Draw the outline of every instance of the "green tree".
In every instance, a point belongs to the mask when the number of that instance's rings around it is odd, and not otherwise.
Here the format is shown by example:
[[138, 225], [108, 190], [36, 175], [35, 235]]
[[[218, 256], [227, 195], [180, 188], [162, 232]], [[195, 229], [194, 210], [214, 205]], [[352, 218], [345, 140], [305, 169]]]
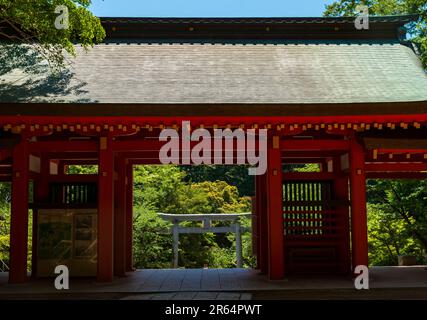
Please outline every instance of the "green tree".
[[221, 180], [226, 182], [230, 185], [237, 187], [241, 196], [253, 196], [255, 188], [254, 177], [248, 174], [248, 166], [244, 165], [199, 165], [197, 166], [180, 166], [186, 173], [185, 179], [189, 182], [199, 182], [210, 181], [212, 182]]
[[[384, 213], [382, 221], [389, 223], [387, 227], [393, 229], [396, 234], [399, 234], [407, 238], [412, 238], [420, 248], [427, 251], [427, 181], [411, 180], [368, 180], [368, 201], [373, 204]], [[396, 254], [399, 254], [398, 250], [399, 246], [395, 245]]]
[[327, 16], [354, 16], [356, 11], [356, 6], [361, 4], [369, 7], [369, 14], [379, 16], [390, 15], [418, 14], [420, 19], [407, 25], [407, 32], [410, 36], [413, 43], [414, 43], [419, 47], [421, 57], [426, 68], [427, 66], [427, 0], [338, 0], [327, 6], [324, 15]]
[[[11, 42], [25, 45], [13, 45], [3, 46], [0, 60], [2, 67], [0, 71], [4, 73], [19, 67], [26, 71], [33, 70], [34, 65], [46, 60], [54, 69], [64, 67], [64, 50], [71, 55], [75, 54], [74, 44], [79, 43], [86, 48], [104, 39], [105, 32], [99, 19], [92, 14], [88, 8], [92, 2], [88, 0], [0, 0], [0, 37]], [[55, 22], [59, 14], [54, 12], [60, 4], [68, 8], [68, 28], [62, 29], [56, 28]]]
[[371, 265], [397, 265], [399, 255], [409, 254], [417, 256], [422, 263], [422, 247], [414, 240], [406, 226], [404, 221], [398, 216], [392, 212], [383, 211], [383, 205], [368, 204], [368, 215], [369, 261]]

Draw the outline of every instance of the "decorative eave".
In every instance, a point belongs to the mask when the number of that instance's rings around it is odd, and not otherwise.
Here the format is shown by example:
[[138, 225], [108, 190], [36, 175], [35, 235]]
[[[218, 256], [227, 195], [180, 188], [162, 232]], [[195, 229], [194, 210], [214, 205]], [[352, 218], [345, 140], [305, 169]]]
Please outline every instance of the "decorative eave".
[[407, 15], [403, 16], [392, 16], [370, 17], [369, 30], [357, 30], [354, 25], [355, 17], [328, 17], [306, 18], [112, 18], [106, 17], [100, 19], [107, 33], [107, 40], [124, 39], [148, 39], [217, 40], [221, 39], [226, 40], [234, 39], [238, 40], [253, 39], [335, 39], [384, 39], [397, 38], [399, 29], [406, 24], [418, 19], [418, 15]]

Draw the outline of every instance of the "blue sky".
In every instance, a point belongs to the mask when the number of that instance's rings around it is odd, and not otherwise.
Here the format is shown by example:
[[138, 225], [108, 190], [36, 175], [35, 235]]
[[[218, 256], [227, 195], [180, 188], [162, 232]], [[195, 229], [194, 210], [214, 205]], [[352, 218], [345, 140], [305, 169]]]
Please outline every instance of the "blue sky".
[[94, 14], [101, 17], [113, 16], [142, 17], [287, 17], [320, 16], [324, 10], [326, 4], [334, 2], [333, 0], [93, 0], [91, 9]]

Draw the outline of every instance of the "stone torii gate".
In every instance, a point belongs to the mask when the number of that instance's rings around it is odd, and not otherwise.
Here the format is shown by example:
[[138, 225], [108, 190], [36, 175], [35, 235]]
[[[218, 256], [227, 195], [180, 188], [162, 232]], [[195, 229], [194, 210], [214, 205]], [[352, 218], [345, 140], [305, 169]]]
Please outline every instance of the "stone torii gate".
[[[241, 236], [242, 232], [246, 232], [251, 230], [250, 228], [242, 227], [239, 220], [243, 217], [250, 217], [252, 213], [229, 213], [231, 214], [223, 213], [201, 214], [176, 214], [158, 213], [159, 217], [165, 220], [173, 223], [171, 230], [173, 237], [173, 251], [174, 255], [173, 264], [174, 269], [178, 267], [178, 257], [179, 235], [180, 233], [187, 234], [220, 233], [235, 233], [236, 245], [236, 264], [239, 269], [243, 266], [242, 251], [242, 243]], [[179, 225], [180, 223], [186, 221], [202, 221], [203, 223], [202, 227], [184, 227]], [[232, 222], [230, 226], [212, 227], [211, 221], [228, 221]]]

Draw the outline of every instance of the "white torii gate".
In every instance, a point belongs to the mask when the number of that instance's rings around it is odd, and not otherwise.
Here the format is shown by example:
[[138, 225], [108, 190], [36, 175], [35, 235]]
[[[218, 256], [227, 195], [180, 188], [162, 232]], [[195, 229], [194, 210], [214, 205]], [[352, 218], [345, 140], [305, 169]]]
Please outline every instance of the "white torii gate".
[[[174, 256], [173, 265], [174, 269], [178, 267], [178, 256], [179, 234], [192, 234], [215, 233], [235, 233], [236, 245], [236, 264], [239, 269], [243, 266], [242, 251], [242, 243], [241, 236], [242, 232], [250, 231], [251, 229], [246, 227], [242, 227], [240, 223], [240, 218], [251, 216], [251, 213], [223, 213], [201, 214], [178, 214], [158, 213], [159, 217], [165, 220], [173, 223], [171, 230], [173, 237], [173, 250]], [[185, 227], [178, 225], [184, 221], [203, 221], [203, 227]], [[212, 227], [211, 222], [213, 221], [231, 221], [232, 223], [230, 226]]]

